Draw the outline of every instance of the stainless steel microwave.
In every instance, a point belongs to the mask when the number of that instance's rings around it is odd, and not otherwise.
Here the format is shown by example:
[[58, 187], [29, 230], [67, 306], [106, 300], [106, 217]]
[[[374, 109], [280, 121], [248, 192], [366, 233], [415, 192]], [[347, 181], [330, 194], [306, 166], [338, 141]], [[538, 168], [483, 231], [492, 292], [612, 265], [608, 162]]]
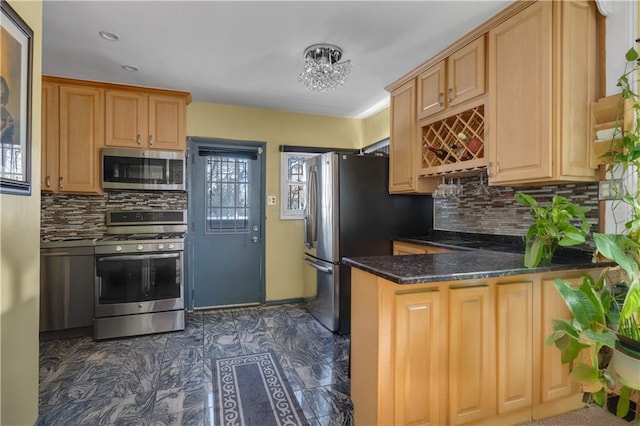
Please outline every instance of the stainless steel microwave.
[[106, 190], [115, 189], [185, 191], [185, 154], [181, 152], [149, 150], [122, 148], [102, 148], [102, 188]]

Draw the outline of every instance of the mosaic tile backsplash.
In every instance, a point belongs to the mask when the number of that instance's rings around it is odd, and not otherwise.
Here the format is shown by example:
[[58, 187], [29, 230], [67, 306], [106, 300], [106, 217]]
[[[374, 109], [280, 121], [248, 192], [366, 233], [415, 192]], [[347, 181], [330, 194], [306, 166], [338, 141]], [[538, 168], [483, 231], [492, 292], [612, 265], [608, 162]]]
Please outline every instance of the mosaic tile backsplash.
[[[582, 183], [528, 187], [488, 187], [489, 195], [478, 190], [480, 180], [478, 176], [459, 179], [464, 191], [457, 199], [434, 198], [434, 229], [450, 231], [505, 235], [524, 236], [532, 222], [528, 207], [522, 206], [515, 201], [515, 193], [521, 191], [531, 196], [544, 205], [549, 203], [555, 194], [561, 195], [577, 204], [592, 208], [586, 215], [593, 231], [597, 231], [599, 223], [598, 208], [598, 183]], [[459, 180], [454, 179], [454, 184]]]
[[[516, 203], [514, 197], [516, 191], [522, 191], [532, 196], [540, 203], [549, 202], [554, 194], [562, 195], [574, 202], [592, 209], [587, 215], [593, 231], [598, 229], [598, 183], [582, 183], [533, 187], [488, 187], [489, 195], [477, 191], [479, 178], [475, 176], [459, 179], [463, 189], [463, 194], [454, 199], [434, 198], [434, 229], [449, 231], [504, 235], [523, 236], [531, 223], [529, 209]], [[111, 191], [101, 196], [43, 193], [41, 199], [41, 238], [44, 242], [70, 238], [100, 238], [105, 232], [105, 211], [110, 210], [161, 209], [187, 209], [187, 192], [157, 192]]]
[[162, 192], [118, 191], [110, 191], [102, 195], [87, 195], [42, 193], [41, 200], [41, 241], [53, 241], [72, 238], [84, 238], [89, 239], [101, 237], [106, 232], [105, 219], [105, 212], [109, 210], [140, 210], [163, 209], [187, 209], [187, 193], [170, 191]]

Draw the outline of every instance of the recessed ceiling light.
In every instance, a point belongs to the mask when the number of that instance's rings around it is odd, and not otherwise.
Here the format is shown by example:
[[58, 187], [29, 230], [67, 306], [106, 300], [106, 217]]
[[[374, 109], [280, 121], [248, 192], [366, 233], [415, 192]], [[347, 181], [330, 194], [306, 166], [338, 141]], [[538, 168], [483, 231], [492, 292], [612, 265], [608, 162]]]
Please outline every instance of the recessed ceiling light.
[[117, 41], [119, 38], [120, 37], [116, 34], [110, 32], [104, 31], [99, 31], [99, 35], [103, 38], [110, 41]]
[[139, 68], [135, 66], [129, 65], [123, 65], [122, 68], [127, 71], [134, 72], [139, 70]]

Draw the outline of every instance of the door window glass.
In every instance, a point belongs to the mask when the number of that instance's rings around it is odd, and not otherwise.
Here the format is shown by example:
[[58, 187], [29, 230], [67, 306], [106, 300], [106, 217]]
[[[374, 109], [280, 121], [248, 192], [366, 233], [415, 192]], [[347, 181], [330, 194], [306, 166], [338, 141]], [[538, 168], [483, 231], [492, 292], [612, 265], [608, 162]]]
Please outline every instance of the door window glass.
[[241, 157], [211, 155], [206, 158], [205, 197], [206, 222], [205, 227], [205, 233], [245, 233], [249, 231], [249, 226], [248, 222], [250, 205], [249, 204], [248, 192], [251, 178], [249, 164], [250, 159]]

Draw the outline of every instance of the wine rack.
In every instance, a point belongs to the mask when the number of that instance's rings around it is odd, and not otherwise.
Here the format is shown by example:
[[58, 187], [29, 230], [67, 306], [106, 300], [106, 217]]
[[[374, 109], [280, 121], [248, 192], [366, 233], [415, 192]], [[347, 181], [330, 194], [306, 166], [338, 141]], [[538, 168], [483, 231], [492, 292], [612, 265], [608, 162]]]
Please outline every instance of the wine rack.
[[475, 170], [486, 166], [484, 139], [485, 108], [483, 103], [436, 121], [421, 126], [421, 175], [425, 176], [447, 174]]

